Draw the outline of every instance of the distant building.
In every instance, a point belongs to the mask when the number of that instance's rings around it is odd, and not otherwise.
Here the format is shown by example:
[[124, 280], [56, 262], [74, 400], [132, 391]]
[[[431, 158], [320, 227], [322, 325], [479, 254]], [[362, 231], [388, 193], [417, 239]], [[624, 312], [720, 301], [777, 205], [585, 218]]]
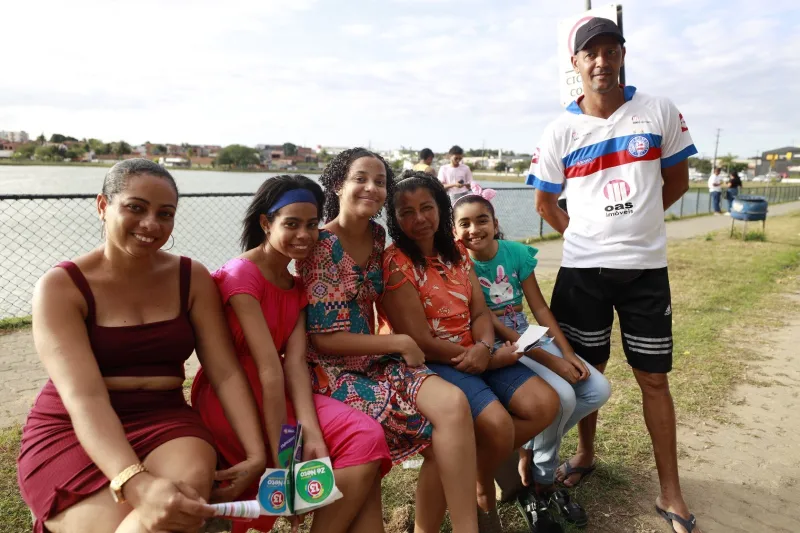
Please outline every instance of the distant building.
[[283, 168], [296, 165], [298, 163], [313, 163], [317, 162], [317, 153], [311, 148], [300, 146], [296, 146], [296, 153], [293, 155], [287, 155], [284, 151], [284, 145], [257, 144], [256, 148], [259, 152], [261, 162]]
[[24, 131], [0, 131], [0, 140], [18, 143], [24, 143], [29, 141], [29, 135]]
[[800, 165], [800, 147], [794, 146], [787, 146], [775, 149], [763, 151], [756, 165], [755, 175], [765, 175], [771, 172], [781, 174], [789, 173], [789, 167]]
[[205, 145], [201, 148], [203, 148], [207, 155], [207, 157], [215, 158], [219, 152], [220, 151], [222, 150], [222, 147], [218, 145]]
[[7, 141], [0, 141], [0, 158], [10, 158], [14, 155], [15, 148], [18, 143], [14, 143]]
[[167, 157], [160, 157], [158, 163], [165, 167], [182, 167], [187, 168], [191, 166], [191, 162], [188, 158], [180, 157], [169, 156]]
[[317, 153], [318, 153], [324, 150], [326, 153], [332, 156], [335, 156], [346, 150], [350, 149], [350, 147], [345, 147], [325, 146], [317, 145]]

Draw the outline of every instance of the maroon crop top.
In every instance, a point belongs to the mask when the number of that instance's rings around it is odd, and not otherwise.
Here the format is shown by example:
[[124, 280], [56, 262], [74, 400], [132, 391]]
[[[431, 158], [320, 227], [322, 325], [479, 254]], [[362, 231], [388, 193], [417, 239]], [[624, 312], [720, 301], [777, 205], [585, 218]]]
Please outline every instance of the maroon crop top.
[[57, 266], [65, 269], [86, 300], [88, 308], [86, 323], [89, 339], [102, 376], [106, 377], [135, 376], [139, 377], [164, 376], [185, 378], [184, 363], [193, 353], [195, 346], [195, 333], [189, 318], [188, 305], [191, 274], [191, 258], [180, 257], [180, 296], [181, 306], [179, 315], [175, 319], [131, 326], [109, 327], [96, 325], [96, 316], [95, 301], [88, 282], [76, 264], [69, 261], [61, 262]]

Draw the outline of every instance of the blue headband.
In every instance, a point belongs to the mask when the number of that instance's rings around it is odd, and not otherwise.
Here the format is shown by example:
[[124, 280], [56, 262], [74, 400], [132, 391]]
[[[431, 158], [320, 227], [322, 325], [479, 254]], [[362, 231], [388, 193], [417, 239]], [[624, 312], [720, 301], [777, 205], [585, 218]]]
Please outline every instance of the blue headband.
[[318, 205], [317, 200], [313, 192], [308, 189], [303, 188], [299, 188], [284, 192], [270, 208], [267, 213], [271, 215], [283, 207], [290, 204], [297, 203], [311, 203]]

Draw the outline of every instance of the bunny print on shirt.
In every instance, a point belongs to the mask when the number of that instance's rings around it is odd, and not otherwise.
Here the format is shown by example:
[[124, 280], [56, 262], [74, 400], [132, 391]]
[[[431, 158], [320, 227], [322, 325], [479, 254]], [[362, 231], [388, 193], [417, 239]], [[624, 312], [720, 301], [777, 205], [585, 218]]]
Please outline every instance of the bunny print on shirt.
[[479, 277], [479, 281], [480, 285], [488, 289], [490, 299], [493, 304], [501, 304], [513, 300], [514, 296], [514, 292], [504, 268], [502, 265], [497, 265], [497, 275], [493, 284], [490, 280], [484, 277]]

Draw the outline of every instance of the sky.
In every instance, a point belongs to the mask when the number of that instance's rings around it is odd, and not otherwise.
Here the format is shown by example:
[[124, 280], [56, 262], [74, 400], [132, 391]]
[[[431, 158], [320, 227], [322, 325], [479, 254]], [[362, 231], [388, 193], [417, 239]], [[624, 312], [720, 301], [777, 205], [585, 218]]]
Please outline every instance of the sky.
[[[454, 143], [466, 148], [489, 147], [531, 153], [545, 125], [560, 114], [556, 29], [559, 20], [581, 14], [585, 0], [169, 0], [72, 0], [70, 1], [5, 2], [0, 11], [3, 40], [0, 55], [0, 130], [25, 130], [32, 136], [57, 133], [112, 141], [207, 144], [271, 144], [287, 142], [309, 146], [371, 146], [376, 149], [409, 148], [445, 151]], [[760, 151], [800, 143], [800, 3], [795, 0], [624, 0], [623, 5], [627, 82], [642, 92], [669, 97], [682, 111], [701, 155], [713, 155], [716, 132], [720, 127], [719, 153], [750, 157]]]

